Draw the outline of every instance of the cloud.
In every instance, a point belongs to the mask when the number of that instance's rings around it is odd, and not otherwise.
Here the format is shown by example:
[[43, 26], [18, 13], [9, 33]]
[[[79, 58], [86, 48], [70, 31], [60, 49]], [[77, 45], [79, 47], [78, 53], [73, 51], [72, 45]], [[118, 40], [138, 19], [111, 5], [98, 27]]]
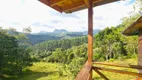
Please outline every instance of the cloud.
[[[32, 31], [33, 33], [43, 31], [52, 31], [55, 29], [65, 29], [69, 31], [83, 31], [87, 30], [88, 20], [87, 9], [69, 14], [62, 13], [62, 14], [47, 6], [41, 3], [37, 0], [0, 0], [0, 26], [3, 26], [3, 28], [7, 28], [12, 27], [18, 30], [18, 31], [22, 31], [22, 28], [31, 26]], [[121, 23], [121, 18], [122, 18], [129, 15], [128, 13], [133, 9], [133, 2], [135, 0], [124, 0], [126, 1], [122, 1], [100, 6], [94, 8], [94, 29], [103, 29], [107, 26], [115, 26]]]
[[[104, 29], [105, 27], [110, 26], [116, 26], [121, 23], [121, 19], [124, 17], [128, 17], [129, 16], [129, 12], [133, 10], [133, 6], [132, 2], [131, 5], [129, 2], [132, 0], [125, 0], [127, 1], [123, 1], [109, 4], [101, 6], [94, 8], [94, 15], [95, 21], [94, 19], [94, 24], [96, 24], [96, 28]], [[129, 5], [127, 4], [129, 3]]]

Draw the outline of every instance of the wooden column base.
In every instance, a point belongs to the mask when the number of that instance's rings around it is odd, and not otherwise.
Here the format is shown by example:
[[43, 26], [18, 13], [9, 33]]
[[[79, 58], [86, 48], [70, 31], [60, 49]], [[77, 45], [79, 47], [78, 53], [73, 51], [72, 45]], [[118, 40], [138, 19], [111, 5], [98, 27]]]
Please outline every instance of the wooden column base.
[[[138, 65], [142, 66], [142, 30], [140, 30], [139, 33], [139, 39], [138, 52]], [[142, 70], [139, 70], [139, 73], [142, 73]]]

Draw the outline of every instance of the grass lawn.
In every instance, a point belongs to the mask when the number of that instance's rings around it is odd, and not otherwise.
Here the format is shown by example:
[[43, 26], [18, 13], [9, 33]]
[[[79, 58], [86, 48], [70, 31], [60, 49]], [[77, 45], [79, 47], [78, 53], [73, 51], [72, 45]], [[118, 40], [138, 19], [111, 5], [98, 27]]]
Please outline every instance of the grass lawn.
[[23, 73], [24, 74], [18, 77], [13, 79], [8, 79], [11, 80], [69, 80], [67, 76], [63, 76], [61, 77], [59, 76], [59, 72], [58, 67], [60, 67], [60, 64], [54, 63], [49, 63], [41, 62], [40, 62], [33, 63], [33, 66], [27, 68], [28, 71], [26, 71]]

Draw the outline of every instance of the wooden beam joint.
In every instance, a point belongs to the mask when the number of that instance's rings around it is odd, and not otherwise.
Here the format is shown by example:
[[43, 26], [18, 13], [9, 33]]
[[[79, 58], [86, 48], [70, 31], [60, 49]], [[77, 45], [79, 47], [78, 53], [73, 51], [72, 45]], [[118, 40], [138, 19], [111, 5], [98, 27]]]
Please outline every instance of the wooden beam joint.
[[84, 1], [88, 8], [91, 6], [89, 2], [89, 0], [84, 0]]

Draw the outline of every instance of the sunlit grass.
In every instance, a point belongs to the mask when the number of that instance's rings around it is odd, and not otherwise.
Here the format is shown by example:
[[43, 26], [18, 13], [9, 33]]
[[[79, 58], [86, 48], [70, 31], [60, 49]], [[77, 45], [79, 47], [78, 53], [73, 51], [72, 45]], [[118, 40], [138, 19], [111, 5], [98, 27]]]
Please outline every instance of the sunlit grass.
[[16, 79], [12, 79], [15, 80], [68, 80], [70, 79], [66, 76], [62, 76], [62, 78], [59, 74], [58, 66], [59, 68], [60, 66], [60, 64], [54, 63], [39, 62], [35, 63], [33, 63], [33, 66], [26, 68], [28, 69], [25, 69], [29, 71], [25, 71], [24, 75]]

